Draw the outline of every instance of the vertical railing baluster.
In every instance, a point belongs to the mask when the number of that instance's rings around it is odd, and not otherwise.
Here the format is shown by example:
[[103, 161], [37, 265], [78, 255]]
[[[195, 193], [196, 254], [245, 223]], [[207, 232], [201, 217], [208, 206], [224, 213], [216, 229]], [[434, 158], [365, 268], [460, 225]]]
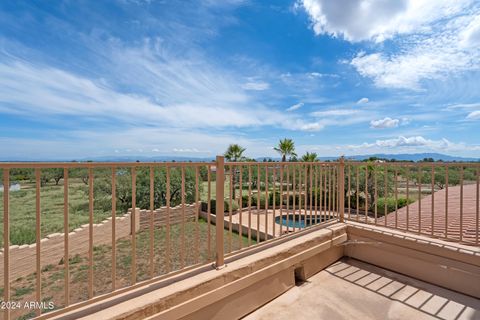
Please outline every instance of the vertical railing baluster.
[[200, 197], [199, 190], [199, 168], [197, 165], [195, 168], [195, 245], [195, 264], [199, 264], [200, 248], [199, 237], [200, 239], [199, 231], [200, 233], [199, 226], [199, 216], [201, 208], [199, 197]]
[[182, 220], [181, 227], [181, 241], [180, 262], [180, 266], [182, 270], [185, 266], [186, 246], [185, 232], [186, 234], [185, 223], [186, 225], [185, 210], [185, 181], [185, 164], [182, 164], [181, 167], [181, 216]]
[[268, 165], [266, 165], [265, 168], [265, 204], [264, 202], [265, 210], [265, 228], [264, 226], [265, 232], [265, 240], [268, 240], [268, 217], [269, 195], [268, 191], [269, 185], [269, 178]]
[[132, 199], [132, 203], [131, 226], [131, 236], [132, 252], [132, 256], [131, 275], [132, 279], [131, 280], [132, 284], [136, 284], [137, 279], [137, 275], [136, 268], [137, 268], [136, 261], [136, 214], [137, 216], [136, 207], [136, 168], [132, 166], [131, 173], [131, 181]]
[[279, 235], [282, 236], [283, 230], [283, 184], [284, 174], [283, 165], [284, 164], [280, 165], [280, 186], [279, 191], [280, 189], [280, 205], [279, 212], [280, 216], [279, 231]]
[[94, 195], [93, 181], [94, 177], [93, 176], [93, 168], [89, 166], [88, 170], [89, 182], [89, 233], [88, 252], [88, 256], [89, 260], [88, 265], [88, 297], [89, 299], [93, 298], [94, 293], [93, 286], [93, 232], [94, 210], [94, 198], [93, 193]]
[[150, 240], [149, 244], [149, 265], [150, 277], [153, 278], [154, 276], [154, 213], [154, 170], [153, 166], [150, 166], [150, 190], [149, 194], [150, 198], [150, 208], [149, 231]]
[[344, 219], [345, 199], [344, 200], [345, 193], [345, 176], [344, 178], [345, 170], [345, 166], [344, 159], [343, 155], [340, 159], [339, 166], [339, 181], [338, 185], [339, 193], [339, 204], [340, 222], [344, 223]]
[[464, 169], [463, 164], [460, 169], [460, 228], [459, 241], [462, 242], [463, 240], [463, 205], [464, 181]]
[[398, 227], [398, 169], [395, 165], [394, 176], [394, 181], [395, 195], [394, 193], [395, 201], [395, 229], [399, 228]]
[[207, 179], [208, 183], [207, 192], [207, 224], [208, 226], [207, 231], [207, 250], [208, 258], [210, 259], [212, 258], [211, 241], [211, 167], [207, 165]]
[[112, 227], [111, 232], [112, 254], [111, 258], [112, 262], [112, 268], [111, 272], [112, 284], [112, 291], [116, 291], [116, 168], [112, 166], [111, 180], [112, 202]]
[[445, 238], [448, 239], [448, 203], [449, 177], [449, 171], [448, 166], [445, 166], [445, 175], [446, 179], [445, 186]]
[[318, 194], [319, 190], [318, 185], [318, 173], [319, 167], [320, 166], [316, 165], [312, 168], [314, 168], [314, 191], [315, 215], [315, 223], [319, 222], [318, 221]]
[[388, 194], [388, 168], [387, 164], [384, 164], [384, 224], [385, 228], [387, 226], [388, 210], [387, 202]]
[[435, 175], [435, 170], [434, 165], [432, 165], [431, 170], [431, 236], [435, 235], [434, 234], [434, 197], [435, 189], [434, 191]]
[[290, 201], [290, 188], [289, 171], [289, 167], [290, 166], [286, 165], [286, 171], [287, 189], [286, 210], [287, 210], [286, 219], [286, 233], [288, 234], [290, 228], [289, 223], [290, 209], [289, 205]]
[[359, 219], [360, 211], [359, 192], [360, 192], [359, 188], [360, 184], [359, 175], [359, 167], [357, 164], [356, 169], [356, 220], [358, 223]]
[[311, 164], [309, 165], [310, 173], [310, 225], [313, 225], [312, 217], [313, 209], [313, 185], [312, 187], [313, 181], [313, 165]]
[[373, 175], [374, 173], [374, 200], [375, 204], [374, 211], [374, 224], [377, 225], [378, 213], [378, 181], [377, 175], [378, 167], [374, 164], [373, 168], [374, 170]]
[[64, 190], [64, 251], [64, 256], [63, 260], [64, 264], [64, 296], [65, 306], [69, 306], [70, 302], [70, 287], [69, 280], [70, 276], [69, 271], [69, 201], [68, 197], [69, 191], [69, 172], [68, 168], [64, 168], [63, 178]]
[[[4, 289], [3, 293], [5, 302], [10, 302], [10, 237], [9, 196], [10, 183], [9, 174], [10, 174], [9, 169], [3, 169], [3, 184], [4, 188], [3, 195], [3, 208], [4, 212], [3, 219], [3, 238], [4, 250], [3, 254], [4, 270]], [[4, 320], [10, 320], [10, 308], [4, 308]]]
[[252, 222], [251, 210], [252, 202], [251, 204], [252, 194], [252, 166], [250, 163], [248, 166], [248, 246], [251, 246], [251, 228]]
[[422, 196], [421, 192], [422, 184], [422, 177], [423, 171], [421, 166], [419, 166], [418, 169], [418, 233], [421, 233], [421, 223], [422, 225], [421, 216], [421, 204]]
[[[171, 207], [170, 199], [171, 195], [170, 176], [170, 167], [168, 164], [166, 167], [166, 212], [167, 210], [166, 217], [166, 233], [165, 237], [166, 245], [166, 273], [169, 273], [171, 270], [171, 241], [170, 218], [170, 205]], [[208, 222], [208, 256], [210, 260], [210, 210], [207, 210], [208, 212], [207, 216], [209, 221]], [[208, 200], [208, 204], [210, 204], [210, 176], [208, 181], [209, 181], [208, 187], [209, 191]]]
[[327, 180], [328, 200], [327, 209], [328, 207], [328, 220], [332, 219], [332, 206], [331, 208], [332, 200], [332, 169], [329, 164], [328, 166], [327, 164], [327, 174], [326, 178]]
[[301, 227], [302, 207], [302, 187], [303, 183], [302, 178], [302, 166], [300, 165], [298, 165], [298, 209], [298, 228], [300, 231]]
[[406, 210], [406, 230], [409, 231], [409, 224], [410, 220], [409, 213], [410, 204], [409, 191], [409, 179], [410, 169], [408, 166], [405, 168], [406, 176], [406, 197], [407, 201]]
[[257, 243], [260, 243], [260, 219], [261, 199], [261, 176], [260, 165], [257, 164], [257, 209], [256, 214], [257, 212], [256, 229], [256, 237]]
[[296, 213], [295, 211], [296, 209], [296, 166], [294, 165], [291, 167], [293, 168], [292, 179], [292, 192], [293, 196], [292, 203], [292, 210], [293, 214], [292, 219], [293, 219], [292, 224], [292, 231], [295, 232]]
[[243, 215], [242, 211], [243, 207], [243, 176], [242, 178], [243, 172], [243, 167], [241, 164], [239, 167], [239, 194], [240, 192], [239, 199], [238, 213], [239, 217], [238, 231], [239, 245], [239, 249], [242, 249], [243, 245], [242, 241], [243, 237]]
[[368, 204], [369, 206], [368, 199], [369, 195], [368, 190], [368, 165], [369, 164], [365, 165], [365, 202], [365, 223], [368, 223]]
[[232, 198], [233, 198], [234, 189], [233, 184], [234, 184], [233, 173], [233, 166], [229, 164], [230, 176], [229, 195], [229, 237], [228, 248], [229, 252], [232, 252], [232, 231], [233, 233], [232, 226], [232, 215], [233, 213], [232, 208], [233, 202]]
[[479, 235], [480, 231], [479, 230], [480, 202], [480, 167], [477, 166], [476, 171], [476, 226], [475, 230], [476, 230], [475, 240], [475, 244], [478, 245], [479, 243]]
[[276, 167], [274, 164], [273, 169], [273, 182], [272, 180], [273, 187], [272, 192], [273, 192], [272, 196], [273, 194], [272, 200], [273, 198], [272, 209], [273, 214], [272, 217], [272, 234], [273, 238], [275, 238], [276, 220]]
[[330, 220], [330, 217], [328, 211], [328, 203], [327, 199], [328, 187], [327, 183], [328, 165], [324, 165], [323, 168], [323, 175], [324, 185], [323, 192], [324, 190], [323, 196], [324, 194], [323, 201], [323, 206], [324, 218], [326, 221]]
[[351, 181], [351, 165], [348, 165], [348, 190], [347, 194], [348, 200], [347, 198], [348, 214], [348, 218], [350, 221], [351, 217]]
[[216, 213], [216, 259], [215, 266], [217, 270], [224, 267], [224, 206], [224, 187], [225, 189], [224, 156], [216, 156]]
[[[40, 304], [42, 295], [41, 294], [42, 289], [41, 274], [41, 190], [41, 172], [39, 168], [35, 168], [36, 185], [35, 189], [36, 193], [36, 301]], [[42, 308], [36, 308], [36, 314], [37, 316], [41, 315]]]

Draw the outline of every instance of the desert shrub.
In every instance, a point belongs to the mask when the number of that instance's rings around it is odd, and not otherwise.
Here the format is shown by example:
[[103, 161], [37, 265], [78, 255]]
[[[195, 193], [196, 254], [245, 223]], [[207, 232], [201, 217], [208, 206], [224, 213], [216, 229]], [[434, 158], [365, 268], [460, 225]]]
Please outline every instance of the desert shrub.
[[[396, 205], [395, 198], [391, 197], [387, 197], [389, 198], [379, 198], [377, 202], [377, 213], [380, 217], [384, 215], [392, 212], [395, 211]], [[398, 198], [397, 205], [398, 209], [405, 207], [405, 206], [414, 202], [412, 199], [408, 199], [404, 198]], [[386, 203], [387, 211], [385, 214], [385, 204]]]
[[[211, 199], [210, 202], [210, 212], [213, 214], [217, 213], [216, 212], [216, 199]], [[230, 210], [230, 201], [228, 200], [226, 201], [224, 201], [224, 212], [228, 213]], [[201, 203], [201, 210], [205, 212], [208, 212], [208, 203], [203, 201]], [[234, 201], [232, 201], [232, 211], [234, 211], [238, 210], [238, 204]]]

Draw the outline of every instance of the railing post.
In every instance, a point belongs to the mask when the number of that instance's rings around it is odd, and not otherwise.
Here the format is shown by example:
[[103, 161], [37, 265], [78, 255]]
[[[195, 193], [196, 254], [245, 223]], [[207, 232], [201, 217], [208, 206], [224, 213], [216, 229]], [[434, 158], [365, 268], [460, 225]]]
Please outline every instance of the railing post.
[[224, 185], [225, 181], [224, 176], [224, 156], [217, 156], [216, 159], [216, 211], [215, 215], [216, 215], [215, 221], [216, 225], [216, 258], [215, 267], [217, 270], [221, 269], [225, 266], [224, 263]]
[[339, 191], [339, 207], [340, 213], [339, 211], [340, 218], [340, 222], [344, 222], [344, 211], [345, 207], [344, 203], [345, 189], [345, 181], [344, 177], [345, 167], [344, 157], [343, 155], [340, 159], [339, 166], [339, 181], [338, 185]]

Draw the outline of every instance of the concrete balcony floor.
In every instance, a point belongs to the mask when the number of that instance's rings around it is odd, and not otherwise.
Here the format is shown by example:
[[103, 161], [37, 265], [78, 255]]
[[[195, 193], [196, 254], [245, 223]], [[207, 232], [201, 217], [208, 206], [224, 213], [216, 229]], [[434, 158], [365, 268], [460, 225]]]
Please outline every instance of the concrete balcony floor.
[[480, 319], [480, 300], [390, 271], [350, 258], [344, 258], [310, 278], [305, 282], [294, 287], [244, 318], [248, 320], [260, 319], [264, 320], [273, 319], [277, 320], [284, 319], [290, 320], [297, 319], [390, 319]]

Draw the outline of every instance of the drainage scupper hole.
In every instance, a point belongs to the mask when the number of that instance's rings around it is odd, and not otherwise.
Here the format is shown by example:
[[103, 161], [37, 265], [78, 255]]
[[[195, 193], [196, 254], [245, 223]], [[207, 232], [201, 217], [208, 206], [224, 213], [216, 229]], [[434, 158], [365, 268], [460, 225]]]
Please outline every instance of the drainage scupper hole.
[[301, 266], [294, 269], [294, 274], [295, 286], [301, 286], [308, 282], [307, 281], [304, 272], [304, 268], [305, 267]]

